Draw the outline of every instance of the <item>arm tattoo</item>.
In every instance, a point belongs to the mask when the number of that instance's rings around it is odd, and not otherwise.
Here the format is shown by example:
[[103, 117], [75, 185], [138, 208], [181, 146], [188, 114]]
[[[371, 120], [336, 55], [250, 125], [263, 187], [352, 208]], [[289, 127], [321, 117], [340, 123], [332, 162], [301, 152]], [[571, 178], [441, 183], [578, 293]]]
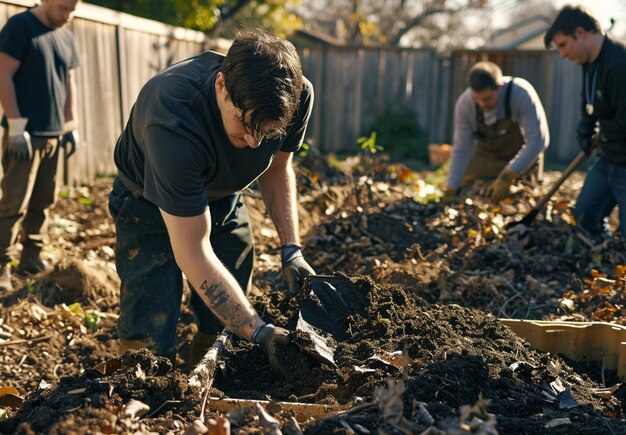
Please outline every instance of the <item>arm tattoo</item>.
[[200, 288], [204, 293], [207, 297], [210, 304], [210, 308], [218, 309], [224, 305], [229, 299], [229, 295], [218, 287], [221, 287], [217, 284], [213, 284], [209, 285], [205, 280], [201, 285]]

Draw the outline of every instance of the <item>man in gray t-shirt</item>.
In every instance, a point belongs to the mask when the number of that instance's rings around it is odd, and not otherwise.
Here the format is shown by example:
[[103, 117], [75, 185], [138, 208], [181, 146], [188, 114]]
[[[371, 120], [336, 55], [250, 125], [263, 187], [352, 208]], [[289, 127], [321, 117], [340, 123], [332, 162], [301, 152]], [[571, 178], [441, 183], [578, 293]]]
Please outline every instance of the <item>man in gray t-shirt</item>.
[[226, 56], [207, 52], [174, 65], [156, 75], [143, 87], [131, 112], [130, 118], [116, 145], [114, 159], [119, 171], [110, 196], [109, 208], [116, 223], [116, 266], [122, 282], [118, 331], [121, 350], [146, 347], [159, 355], [174, 357], [177, 320], [181, 302], [183, 273], [192, 287], [191, 304], [199, 329], [192, 342], [191, 364], [198, 362], [224, 326], [239, 336], [261, 345], [276, 370], [276, 346], [289, 343], [289, 332], [262, 320], [245, 296], [250, 286], [253, 261], [253, 247], [248, 215], [238, 192], [256, 180], [280, 238], [283, 270], [290, 292], [297, 292], [306, 276], [314, 272], [301, 253], [298, 229], [295, 177], [291, 163], [293, 153], [302, 145], [313, 102], [313, 86], [302, 76], [300, 60], [293, 45], [271, 34], [259, 31], [245, 31], [238, 35]]
[[468, 185], [477, 179], [493, 180], [487, 190], [487, 196], [494, 200], [498, 200], [507, 195], [511, 183], [534, 167], [540, 178], [543, 164], [543, 154], [549, 143], [549, 131], [545, 114], [539, 98], [535, 90], [526, 80], [519, 78], [503, 77], [500, 68], [492, 62], [479, 62], [472, 67], [468, 74], [468, 87], [458, 98], [455, 106], [453, 148], [444, 200], [451, 200], [456, 196], [460, 188]]

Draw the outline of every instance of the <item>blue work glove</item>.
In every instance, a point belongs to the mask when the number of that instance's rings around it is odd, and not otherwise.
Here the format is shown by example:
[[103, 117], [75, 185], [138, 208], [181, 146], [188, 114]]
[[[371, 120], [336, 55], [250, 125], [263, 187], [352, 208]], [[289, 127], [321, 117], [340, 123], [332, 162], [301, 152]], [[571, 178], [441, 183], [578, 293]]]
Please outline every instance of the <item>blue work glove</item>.
[[7, 120], [8, 126], [8, 148], [7, 150], [8, 154], [18, 159], [29, 160], [33, 158], [33, 149], [30, 134], [25, 129], [27, 118], [13, 118]]
[[593, 151], [594, 146], [594, 142], [593, 137], [596, 132], [596, 122], [592, 119], [587, 117], [583, 117], [580, 121], [577, 128], [576, 133], [577, 141], [581, 149], [588, 155]]
[[288, 287], [289, 293], [293, 295], [297, 294], [301, 288], [306, 277], [310, 275], [315, 275], [315, 271], [313, 269], [306, 261], [303, 257], [300, 245], [289, 243], [281, 246], [281, 251], [282, 273]]
[[276, 347], [286, 345], [291, 342], [291, 334], [288, 330], [281, 328], [269, 323], [267, 323], [258, 327], [253, 334], [252, 339], [253, 342], [260, 345], [264, 352], [275, 374], [280, 377], [285, 378], [286, 374], [283, 368], [278, 361]]
[[73, 155], [76, 150], [76, 143], [79, 141], [78, 132], [77, 130], [71, 130], [63, 134], [61, 138], [60, 145], [61, 147], [65, 148], [66, 158], [68, 158]]

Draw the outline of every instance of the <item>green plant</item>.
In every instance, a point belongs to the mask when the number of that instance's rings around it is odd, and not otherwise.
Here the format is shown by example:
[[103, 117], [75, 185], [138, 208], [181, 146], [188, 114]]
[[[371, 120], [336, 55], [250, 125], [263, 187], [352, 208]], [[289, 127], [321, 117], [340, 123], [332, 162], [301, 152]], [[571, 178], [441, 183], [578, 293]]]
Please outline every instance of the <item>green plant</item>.
[[298, 153], [299, 156], [301, 157], [305, 157], [308, 155], [310, 148], [310, 146], [305, 142], [303, 142]]
[[407, 110], [394, 110], [388, 109], [378, 116], [370, 126], [370, 131], [374, 131], [378, 133], [378, 145], [382, 148], [395, 159], [405, 159], [427, 161], [428, 156], [426, 136], [420, 127], [414, 114]]
[[361, 150], [374, 154], [378, 151], [382, 151], [384, 148], [376, 143], [377, 135], [376, 131], [374, 131], [368, 136], [364, 136], [357, 139], [357, 142], [360, 146]]

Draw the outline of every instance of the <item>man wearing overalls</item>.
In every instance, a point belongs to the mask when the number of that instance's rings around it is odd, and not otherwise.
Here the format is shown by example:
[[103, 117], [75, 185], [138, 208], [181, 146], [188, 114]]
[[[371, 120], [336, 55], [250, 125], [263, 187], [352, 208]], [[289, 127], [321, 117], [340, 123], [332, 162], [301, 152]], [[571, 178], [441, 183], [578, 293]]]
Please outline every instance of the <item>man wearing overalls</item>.
[[549, 143], [549, 129], [542, 104], [534, 88], [524, 79], [503, 76], [499, 66], [491, 62], [482, 61], [475, 64], [468, 73], [468, 87], [458, 98], [455, 105], [453, 148], [444, 200], [453, 200], [461, 188], [470, 185], [475, 179], [491, 180], [485, 195], [495, 202], [508, 195], [511, 184], [520, 177], [529, 175], [537, 180], [541, 180], [543, 169], [543, 154]]

